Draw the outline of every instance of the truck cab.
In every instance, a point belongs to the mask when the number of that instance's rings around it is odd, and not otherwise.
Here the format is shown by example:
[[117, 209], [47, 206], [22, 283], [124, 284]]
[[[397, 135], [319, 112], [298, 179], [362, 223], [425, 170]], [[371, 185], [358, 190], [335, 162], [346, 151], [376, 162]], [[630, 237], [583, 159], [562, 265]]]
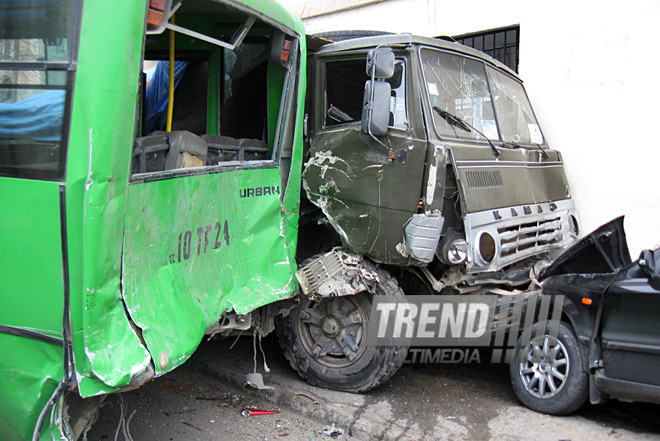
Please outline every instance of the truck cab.
[[[548, 146], [519, 77], [503, 64], [478, 51], [442, 40], [411, 36], [406, 34], [352, 39], [325, 45], [309, 57], [313, 72], [309, 90], [309, 151], [303, 179], [307, 197], [318, 207], [339, 238], [342, 245], [378, 263], [400, 267], [437, 267], [436, 277], [451, 269], [454, 275], [473, 276], [501, 271], [529, 258], [563, 248], [577, 238], [578, 225], [560, 153]], [[365, 126], [366, 106], [377, 106], [379, 97], [364, 96], [365, 83], [385, 84], [385, 129]], [[394, 66], [391, 76], [372, 79], [366, 67], [369, 55], [376, 47], [391, 54]]]
[[[531, 285], [536, 271], [550, 263], [554, 254], [575, 241], [579, 233], [576, 215], [560, 153], [548, 145], [519, 77], [505, 65], [478, 51], [449, 41], [401, 33], [315, 42], [318, 48], [308, 56], [310, 73], [307, 102], [307, 149], [302, 183], [308, 203], [301, 214], [298, 261], [303, 263], [297, 275], [306, 298], [288, 318], [288, 326], [282, 327], [285, 352], [301, 375], [316, 384], [360, 392], [376, 386], [391, 376], [405, 359], [406, 346], [360, 349], [367, 337], [371, 297], [378, 295], [521, 293]], [[373, 370], [371, 376], [351, 371], [359, 364]], [[328, 367], [339, 367], [344, 377], [328, 374]], [[367, 357], [387, 361], [379, 364], [359, 359]]]

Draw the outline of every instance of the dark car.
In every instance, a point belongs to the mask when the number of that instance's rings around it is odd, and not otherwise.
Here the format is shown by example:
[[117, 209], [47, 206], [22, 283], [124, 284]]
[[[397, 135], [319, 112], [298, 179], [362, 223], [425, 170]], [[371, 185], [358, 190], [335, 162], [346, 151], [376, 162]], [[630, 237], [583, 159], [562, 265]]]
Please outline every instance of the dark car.
[[528, 342], [521, 336], [515, 356], [510, 365], [510, 376], [515, 394], [524, 405], [539, 412], [559, 415], [571, 413], [583, 405], [587, 399], [594, 404], [612, 398], [628, 401], [643, 401], [660, 403], [660, 250], [644, 250], [636, 262], [631, 261], [623, 227], [623, 217], [619, 217], [602, 226], [578, 242], [542, 272], [539, 278], [543, 287], [543, 296], [553, 296], [554, 300], [563, 302], [561, 320], [535, 324]]

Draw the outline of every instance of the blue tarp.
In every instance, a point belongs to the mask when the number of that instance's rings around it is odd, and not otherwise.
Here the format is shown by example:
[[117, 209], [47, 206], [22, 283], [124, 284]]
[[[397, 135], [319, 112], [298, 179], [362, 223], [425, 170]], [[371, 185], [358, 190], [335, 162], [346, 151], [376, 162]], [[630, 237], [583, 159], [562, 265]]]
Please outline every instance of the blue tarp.
[[[25, 99], [11, 103], [0, 103], [0, 139], [19, 140], [59, 141], [61, 137], [64, 111], [64, 103], [66, 94], [65, 90], [51, 90], [35, 94]], [[169, 61], [160, 61], [157, 66], [152, 78], [147, 87], [145, 103], [146, 109], [146, 116], [143, 125], [143, 133], [150, 133], [156, 130], [164, 130], [166, 122], [168, 97], [169, 73]], [[175, 87], [179, 84], [187, 65], [186, 61], [175, 61]]]
[[25, 99], [11, 103], [0, 103], [0, 139], [26, 140], [30, 139], [42, 141], [59, 141], [61, 137], [64, 111], [64, 104], [66, 92], [62, 90], [52, 90], [35, 94]]
[[[146, 112], [145, 120], [143, 123], [142, 134], [148, 134], [157, 130], [164, 130], [166, 124], [169, 87], [169, 61], [159, 61], [151, 79], [146, 89], [146, 96], [145, 100]], [[184, 61], [175, 61], [174, 68], [174, 87], [177, 87], [184, 73], [188, 63]]]

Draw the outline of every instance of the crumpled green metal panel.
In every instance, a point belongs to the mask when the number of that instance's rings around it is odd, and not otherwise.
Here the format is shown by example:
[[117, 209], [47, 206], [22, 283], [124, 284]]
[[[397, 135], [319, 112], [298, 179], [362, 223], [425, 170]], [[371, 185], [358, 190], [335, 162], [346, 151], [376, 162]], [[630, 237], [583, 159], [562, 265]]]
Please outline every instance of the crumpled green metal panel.
[[3, 376], [0, 384], [0, 438], [5, 441], [9, 441], [31, 439], [38, 416], [55, 389], [63, 375], [62, 352], [62, 347], [22, 337], [0, 334], [0, 347], [5, 355], [1, 365]]
[[[72, 132], [72, 148], [90, 148], [89, 163], [73, 166], [75, 179], [71, 186], [85, 188], [83, 256], [85, 262], [82, 288], [83, 328], [76, 335], [76, 364], [81, 395], [88, 396], [112, 391], [127, 385], [154, 365], [157, 373], [172, 369], [186, 360], [200, 342], [206, 328], [225, 311], [233, 309], [242, 314], [295, 292], [295, 253], [302, 143], [303, 92], [293, 96], [297, 103], [296, 125], [290, 182], [282, 205], [277, 194], [264, 203], [266, 188], [280, 186], [280, 170], [258, 171], [227, 173], [225, 179], [234, 183], [218, 185], [207, 175], [131, 185], [126, 206], [126, 193], [133, 137], [133, 117], [137, 95], [142, 38], [136, 5], [120, 6], [114, 2], [105, 15], [113, 15], [122, 41], [113, 42], [114, 34], [107, 36], [108, 51], [98, 51], [87, 32], [94, 27], [91, 21], [83, 22], [80, 58], [94, 61], [79, 67]], [[225, 261], [201, 258], [186, 270], [146, 260], [134, 263], [149, 269], [147, 274], [132, 273], [130, 260], [142, 252], [154, 258], [154, 249], [167, 245], [167, 262], [180, 233], [184, 245], [186, 232], [190, 230], [190, 240], [198, 239], [197, 228], [204, 228], [204, 246], [208, 234], [221, 243], [224, 239], [225, 220], [229, 227], [230, 244], [224, 248], [237, 253], [226, 260], [243, 262], [228, 267]], [[218, 212], [214, 218], [203, 217], [203, 208], [214, 202], [204, 200], [203, 195], [222, 200], [226, 192], [240, 200], [240, 189], [256, 191], [243, 199], [259, 209], [251, 213], [247, 203], [226, 202], [233, 210], [240, 206], [253, 215], [248, 218]], [[245, 3], [257, 11], [282, 22], [304, 36], [302, 23], [273, 2]], [[178, 192], [188, 192], [181, 184], [207, 189], [194, 194], [191, 211], [182, 218], [172, 213]], [[155, 201], [153, 194], [162, 192], [167, 199], [161, 201], [166, 211], [147, 213], [144, 200]], [[158, 227], [148, 238], [156, 242], [140, 244], [140, 224]], [[129, 213], [126, 227], [125, 262], [121, 263], [124, 213]], [[184, 321], [188, 329], [176, 333], [176, 338], [166, 339]], [[107, 26], [100, 19], [95, 30]], [[305, 91], [303, 77], [299, 82], [300, 91]], [[178, 182], [168, 194], [168, 183]], [[261, 197], [255, 195], [259, 187], [264, 193]], [[135, 34], [135, 38], [126, 38], [126, 34]]]
[[0, 178], [0, 190], [2, 205], [0, 209], [0, 269], [0, 324], [19, 333], [26, 330], [26, 336], [18, 336], [0, 332], [0, 373], [0, 439], [30, 439], [39, 413], [62, 377], [63, 367], [63, 350], [61, 346], [33, 340], [29, 333], [41, 334], [56, 341], [62, 339], [62, 315], [63, 303], [62, 258], [59, 218], [58, 183], [7, 178]]
[[224, 313], [231, 310], [243, 314], [274, 301], [291, 296], [295, 291], [295, 262], [290, 259], [284, 238], [279, 168], [254, 168], [199, 175], [177, 177], [151, 182], [133, 183], [129, 189], [124, 256], [123, 286], [126, 305], [133, 320], [139, 328], [156, 365], [157, 374], [169, 371], [186, 360], [198, 345], [207, 329]]
[[[136, 208], [126, 202], [142, 49], [146, 3], [129, 0], [117, 0], [112, 2], [84, 2], [79, 61], [75, 80], [66, 181], [66, 228], [76, 371], [80, 395], [86, 397], [115, 391], [133, 382], [139, 374], [150, 368], [152, 359], [141, 338], [141, 330], [134, 326], [122, 296], [122, 251], [124, 235], [124, 212]], [[235, 302], [228, 298], [194, 298], [185, 306], [195, 319], [199, 313], [204, 320], [191, 331], [197, 340], [184, 338], [176, 351], [168, 348], [176, 359], [170, 368], [181, 362], [201, 339], [200, 332], [216, 313], [232, 308], [244, 312], [296, 291], [293, 278], [302, 148], [302, 121], [305, 80], [300, 78], [290, 184], [281, 204], [276, 197], [264, 203], [254, 194], [235, 206], [247, 208], [247, 200], [259, 208], [256, 215], [238, 229], [253, 256], [239, 272], [243, 276], [239, 283], [219, 266], [206, 267], [211, 272], [224, 273], [223, 280], [241, 300]], [[3, 312], [12, 319], [27, 316], [39, 319], [43, 311], [44, 324], [30, 325], [31, 329], [62, 338], [62, 254], [58, 206], [58, 183], [33, 183], [24, 179], [19, 190], [2, 185], [2, 195], [34, 196], [36, 200], [22, 204], [32, 209], [25, 216], [16, 215], [5, 196], [3, 212], [29, 234], [17, 234], [3, 221], [3, 239], [0, 243], [3, 252], [17, 248], [5, 238], [14, 235], [24, 251], [19, 258], [12, 254], [12, 265], [4, 264], [0, 271], [4, 284], [30, 279], [34, 292], [44, 298], [32, 310], [24, 295]], [[0, 366], [4, 376], [0, 386], [0, 393], [6, 400], [0, 400], [0, 436], [4, 439], [30, 439], [38, 415], [63, 375], [62, 347], [2, 334], [0, 338], [2, 353], [22, 355], [8, 358]], [[247, 172], [237, 175], [233, 189], [256, 188], [279, 185], [279, 169], [273, 168], [254, 180]], [[304, 35], [301, 22], [270, 2], [253, 2], [265, 5], [263, 13], [286, 21], [286, 25]], [[59, 439], [61, 426], [47, 418], [41, 437]], [[178, 302], [159, 316], [173, 329], [180, 312], [168, 317], [164, 314], [177, 310]], [[161, 268], [158, 283], [176, 274]], [[262, 268], [265, 276], [249, 271], [254, 267]], [[7, 292], [22, 293], [27, 289], [12, 287]], [[155, 311], [160, 310], [156, 298], [150, 298]], [[154, 353], [158, 353], [160, 342], [154, 338]], [[278, 265], [266, 265], [273, 255]], [[149, 314], [145, 306], [136, 316]], [[3, 320], [4, 325], [25, 325]], [[45, 187], [36, 192], [30, 185]], [[148, 328], [147, 336], [159, 328]], [[6, 296], [2, 306], [10, 305]], [[305, 72], [304, 57], [300, 69]]]
[[126, 316], [120, 293], [121, 259], [125, 202], [132, 149], [146, 7], [145, 2], [115, 1], [111, 2], [84, 2], [80, 44], [73, 105], [67, 175], [67, 209], [71, 275], [72, 311], [76, 368], [81, 396], [89, 396], [112, 391], [129, 384], [134, 377], [150, 365], [150, 357]]

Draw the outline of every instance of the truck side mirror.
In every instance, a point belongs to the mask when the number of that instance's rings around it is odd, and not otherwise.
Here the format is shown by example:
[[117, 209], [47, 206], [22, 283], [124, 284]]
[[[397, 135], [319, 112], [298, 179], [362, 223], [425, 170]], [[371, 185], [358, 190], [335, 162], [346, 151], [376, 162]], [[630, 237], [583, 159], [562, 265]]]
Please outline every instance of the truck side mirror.
[[390, 115], [390, 108], [391, 86], [388, 82], [369, 80], [365, 84], [362, 113], [361, 128], [362, 132], [376, 136], [381, 136], [387, 133]]
[[373, 49], [368, 52], [366, 64], [366, 71], [368, 75], [374, 79], [374, 77], [380, 79], [387, 79], [392, 77], [394, 73], [395, 57], [393, 51], [389, 48], [376, 48], [378, 49]]
[[388, 129], [390, 114], [391, 85], [383, 80], [392, 77], [394, 73], [395, 57], [393, 51], [389, 48], [377, 48], [369, 51], [366, 63], [366, 72], [372, 78], [365, 83], [361, 123], [361, 131], [372, 136], [380, 136], [386, 134]]

